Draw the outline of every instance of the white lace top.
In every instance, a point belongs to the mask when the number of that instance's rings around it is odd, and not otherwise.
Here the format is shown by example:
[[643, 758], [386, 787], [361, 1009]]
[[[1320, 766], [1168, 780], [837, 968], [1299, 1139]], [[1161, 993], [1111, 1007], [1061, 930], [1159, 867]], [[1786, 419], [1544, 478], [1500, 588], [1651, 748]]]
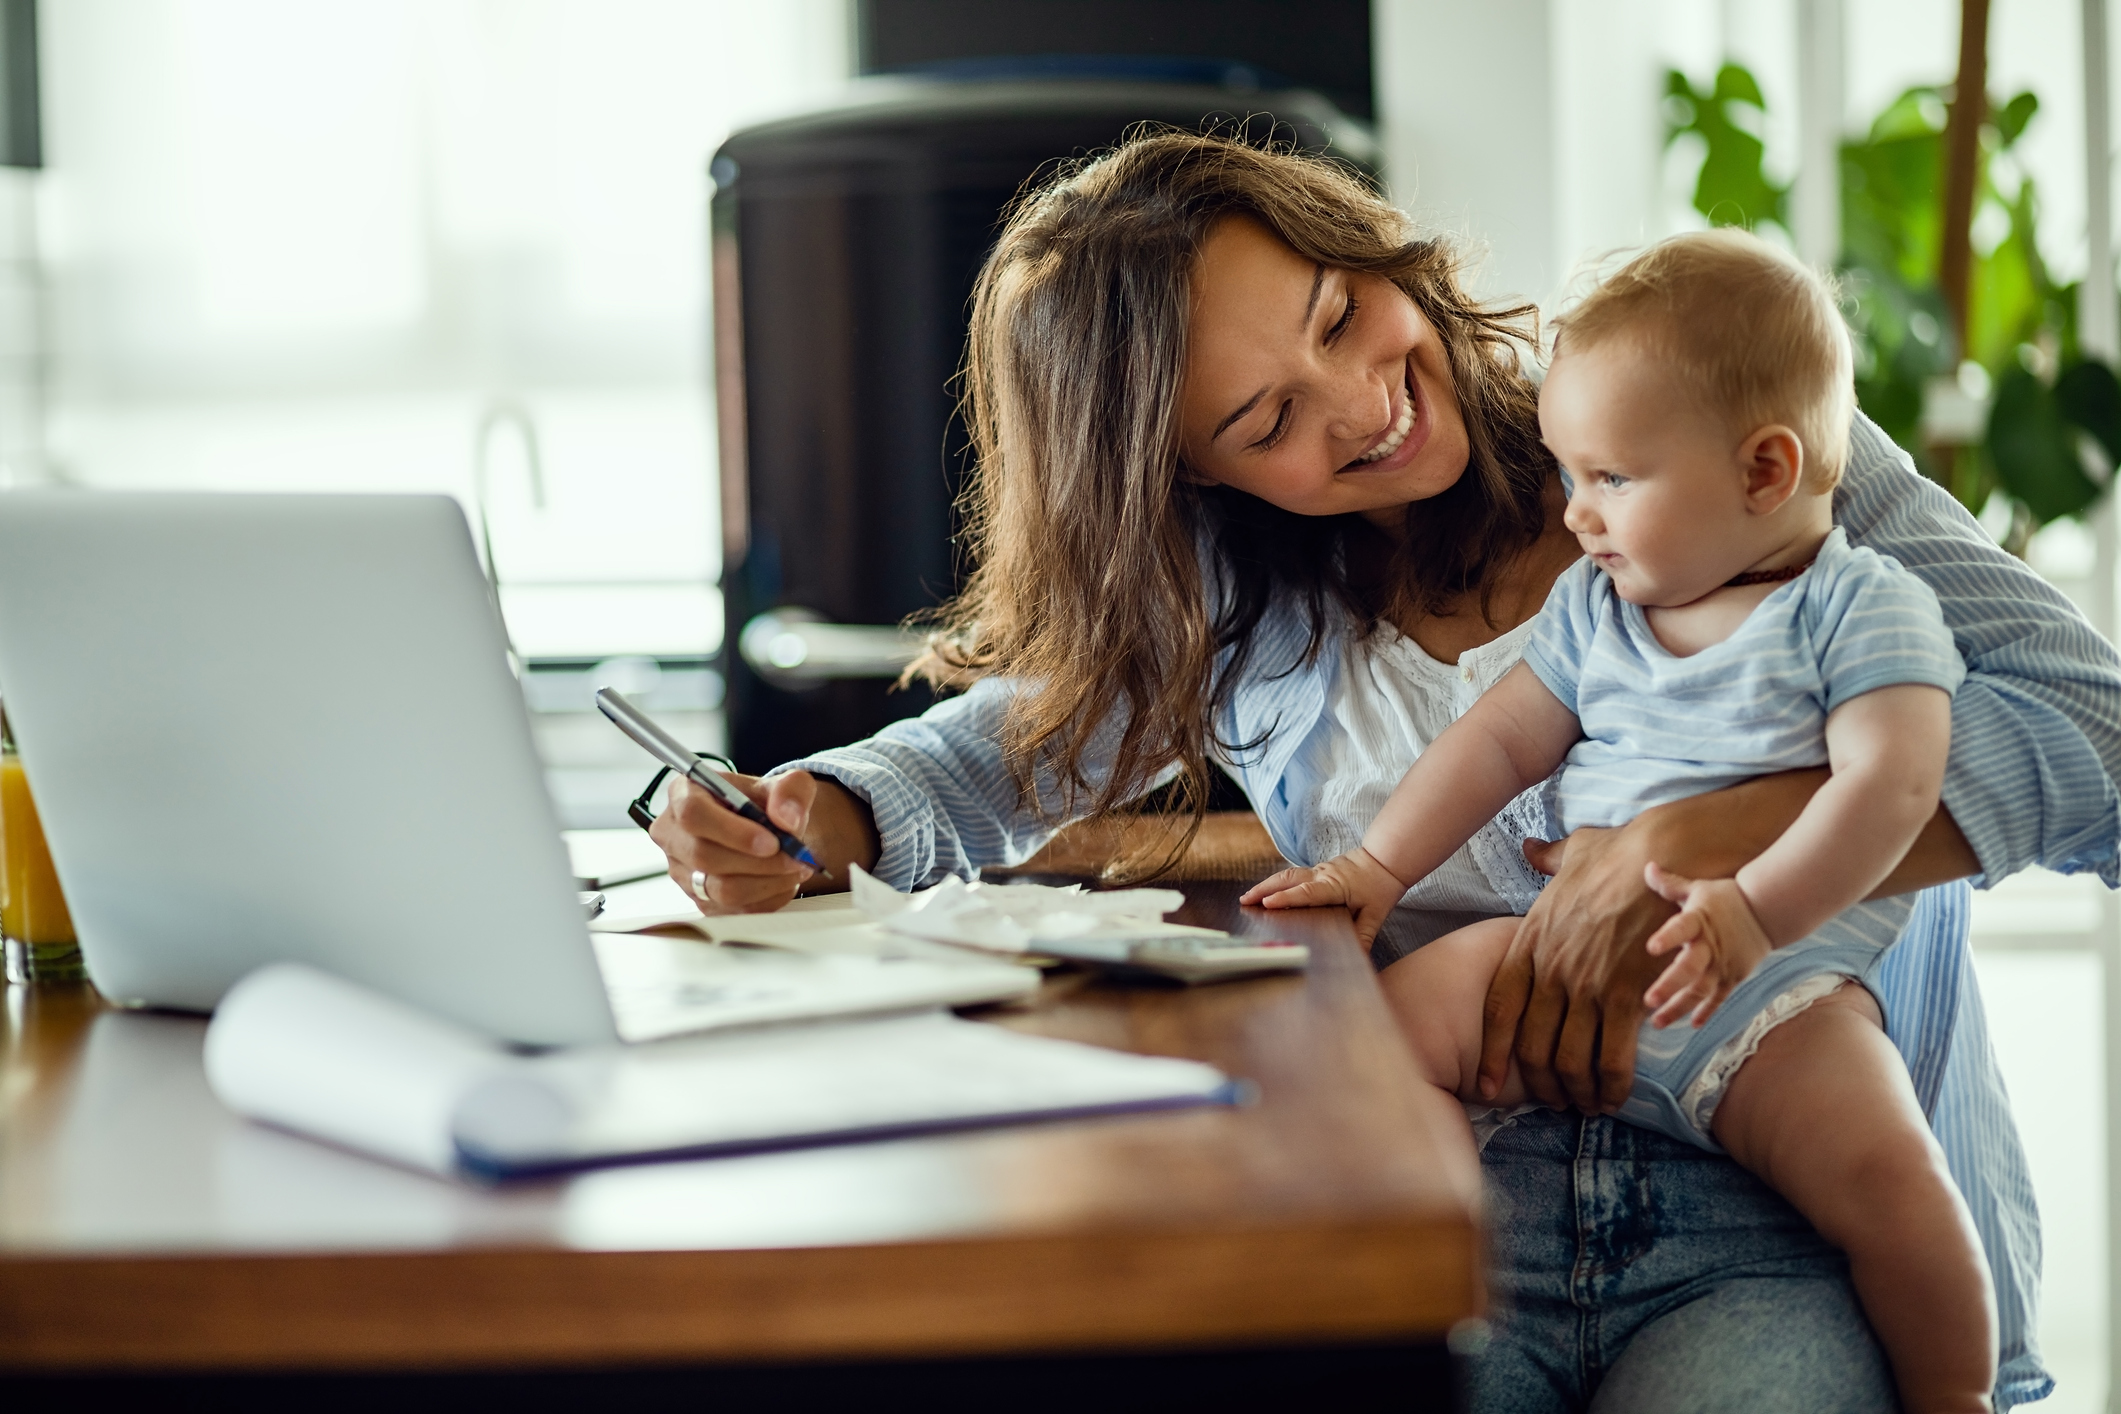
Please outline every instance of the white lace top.
[[[1533, 631], [1530, 620], [1489, 643], [1466, 651], [1456, 665], [1440, 662], [1395, 628], [1383, 624], [1367, 638], [1344, 638], [1320, 725], [1298, 751], [1301, 777], [1320, 784], [1309, 798], [1292, 802], [1298, 834], [1322, 860], [1356, 847], [1372, 819], [1421, 751], [1520, 659]], [[1542, 786], [1519, 797], [1440, 868], [1408, 890], [1402, 906], [1499, 914], [1525, 912], [1544, 881], [1523, 862], [1520, 841], [1527, 836], [1548, 834]]]

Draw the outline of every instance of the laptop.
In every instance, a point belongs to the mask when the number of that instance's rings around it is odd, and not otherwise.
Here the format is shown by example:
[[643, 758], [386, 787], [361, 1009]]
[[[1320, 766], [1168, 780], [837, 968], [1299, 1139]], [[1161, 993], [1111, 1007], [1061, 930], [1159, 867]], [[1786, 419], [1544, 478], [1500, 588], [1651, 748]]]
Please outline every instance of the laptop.
[[[26, 766], [92, 981], [118, 1004], [208, 1012], [241, 977], [272, 961], [304, 961], [513, 1043], [546, 1046], [637, 1040], [742, 1021], [1000, 999], [1036, 986], [1026, 969], [878, 963], [868, 978], [840, 959], [822, 1002], [805, 995], [807, 959], [769, 956], [676, 966], [650, 959], [608, 993], [506, 653], [506, 638], [460, 507], [447, 496], [234, 495], [19, 491], [0, 494], [0, 692]], [[628, 1026], [628, 1005], [652, 1021]]]

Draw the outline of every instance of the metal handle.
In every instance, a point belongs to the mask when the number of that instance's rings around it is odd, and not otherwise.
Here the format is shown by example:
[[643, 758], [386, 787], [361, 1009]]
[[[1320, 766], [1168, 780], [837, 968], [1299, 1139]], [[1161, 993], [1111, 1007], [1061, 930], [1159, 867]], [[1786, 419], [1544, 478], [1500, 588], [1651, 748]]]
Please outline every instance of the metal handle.
[[776, 686], [793, 689], [813, 687], [832, 680], [895, 677], [925, 650], [923, 635], [893, 626], [835, 624], [813, 610], [787, 605], [758, 614], [745, 624], [738, 638], [738, 651], [748, 666], [762, 678]]

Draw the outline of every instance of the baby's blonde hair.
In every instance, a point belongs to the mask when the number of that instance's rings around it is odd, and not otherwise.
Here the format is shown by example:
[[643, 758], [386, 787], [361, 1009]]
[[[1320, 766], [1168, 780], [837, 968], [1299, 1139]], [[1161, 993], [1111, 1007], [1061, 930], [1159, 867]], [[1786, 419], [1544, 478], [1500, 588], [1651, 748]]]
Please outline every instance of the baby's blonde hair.
[[1557, 321], [1556, 357], [1624, 337], [1667, 364], [1705, 413], [1724, 420], [1739, 436], [1776, 422], [1793, 428], [1803, 446], [1806, 490], [1821, 494], [1836, 486], [1845, 462], [1854, 403], [1852, 348], [1833, 290], [1821, 276], [1758, 237], [1729, 228], [1670, 237], [1632, 258]]

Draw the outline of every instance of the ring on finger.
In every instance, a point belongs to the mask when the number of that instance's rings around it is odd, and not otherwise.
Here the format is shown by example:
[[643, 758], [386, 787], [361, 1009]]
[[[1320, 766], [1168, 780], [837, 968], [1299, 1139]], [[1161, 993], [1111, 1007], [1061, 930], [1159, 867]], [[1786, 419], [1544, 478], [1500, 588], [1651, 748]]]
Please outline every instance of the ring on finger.
[[690, 884], [691, 890], [695, 897], [703, 902], [711, 902], [707, 889], [707, 877], [703, 871], [695, 870], [691, 872]]

